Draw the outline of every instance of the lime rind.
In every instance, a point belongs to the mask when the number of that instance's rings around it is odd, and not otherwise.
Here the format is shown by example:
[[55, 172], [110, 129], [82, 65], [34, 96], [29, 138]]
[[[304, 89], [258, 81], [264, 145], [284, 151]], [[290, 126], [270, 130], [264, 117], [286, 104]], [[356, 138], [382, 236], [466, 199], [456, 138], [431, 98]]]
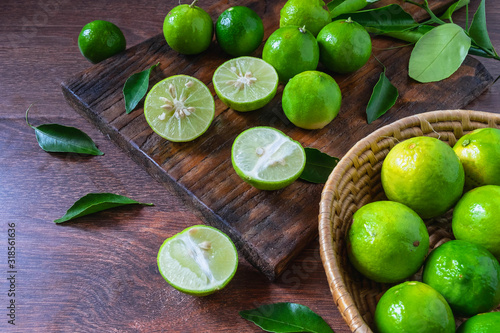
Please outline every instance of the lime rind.
[[275, 190], [283, 188], [294, 182], [301, 174], [305, 166], [305, 151], [299, 142], [293, 140], [280, 131], [270, 127], [255, 127], [242, 132], [234, 141], [231, 154], [233, 167], [238, 175], [245, 181], [256, 188], [263, 190]]
[[213, 293], [225, 287], [232, 279], [237, 269], [238, 263], [238, 254], [234, 244], [229, 237], [216, 228], [203, 225], [195, 225], [165, 240], [158, 252], [157, 261], [159, 272], [170, 285], [181, 292], [197, 296], [205, 296]]
[[144, 105], [144, 112], [146, 120], [152, 129], [160, 136], [170, 141], [177, 142], [185, 142], [194, 140], [201, 135], [206, 132], [214, 118], [215, 112], [215, 105], [213, 97], [207, 86], [196, 78], [185, 75], [176, 75], [163, 80], [157, 83], [147, 95]]
[[219, 66], [215, 72], [213, 77], [214, 89], [221, 100], [228, 106], [237, 111], [252, 111], [261, 108], [271, 101], [276, 94], [278, 85], [278, 75], [274, 67], [261, 59], [253, 57], [239, 57], [228, 61]]

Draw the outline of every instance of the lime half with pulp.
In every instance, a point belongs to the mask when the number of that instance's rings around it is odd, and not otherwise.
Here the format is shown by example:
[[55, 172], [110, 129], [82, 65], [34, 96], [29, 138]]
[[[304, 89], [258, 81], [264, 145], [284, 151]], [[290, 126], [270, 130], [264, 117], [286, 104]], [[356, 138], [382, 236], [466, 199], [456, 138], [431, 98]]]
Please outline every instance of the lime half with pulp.
[[206, 296], [226, 286], [233, 277], [236, 271], [238, 263], [237, 251], [234, 244], [227, 235], [215, 228], [202, 225], [196, 225], [186, 229], [170, 238], [166, 239], [158, 252], [157, 261], [159, 272], [170, 285], [181, 292], [197, 296]]
[[275, 69], [269, 64], [261, 59], [253, 57], [239, 57], [228, 61], [222, 64], [215, 72], [213, 78], [213, 82], [215, 90], [220, 99], [228, 106], [237, 111], [250, 111], [258, 109], [262, 107], [272, 100], [276, 93], [278, 85], [278, 75]]
[[258, 189], [265, 190], [276, 190], [287, 186], [294, 182], [301, 174], [305, 166], [306, 158], [304, 149], [299, 142], [295, 141], [280, 131], [270, 127], [255, 127], [242, 132], [235, 140], [232, 147], [231, 156], [232, 164], [237, 174], [245, 181]]
[[144, 114], [147, 121], [151, 128], [160, 136], [170, 141], [177, 142], [185, 142], [193, 140], [203, 134], [209, 127], [214, 117], [215, 111], [215, 105], [213, 97], [210, 91], [204, 83], [193, 77], [185, 75], [176, 75], [165, 79], [156, 84], [147, 95], [144, 105]]

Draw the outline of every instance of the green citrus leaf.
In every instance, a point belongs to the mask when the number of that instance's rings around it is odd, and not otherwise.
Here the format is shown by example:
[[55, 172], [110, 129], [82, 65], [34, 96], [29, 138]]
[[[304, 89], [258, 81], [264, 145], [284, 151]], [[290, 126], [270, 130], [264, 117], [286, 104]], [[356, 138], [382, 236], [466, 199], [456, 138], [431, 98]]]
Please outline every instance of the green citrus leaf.
[[282, 333], [289, 332], [303, 332], [326, 333], [334, 332], [322, 318], [306, 306], [294, 303], [276, 303], [261, 306], [256, 309], [241, 311], [239, 313], [241, 317], [252, 322], [264, 330], [270, 332]]
[[126, 82], [123, 89], [123, 94], [124, 96], [126, 113], [128, 114], [133, 111], [138, 104], [143, 98], [146, 94], [148, 89], [149, 83], [150, 74], [152, 70], [160, 64], [159, 62], [148, 69], [134, 74], [129, 77]]
[[339, 159], [322, 152], [318, 149], [305, 147], [306, 161], [305, 167], [302, 173], [299, 178], [312, 183], [326, 183], [330, 174], [339, 161]]
[[471, 40], [460, 26], [451, 23], [447, 23], [433, 29], [419, 39], [412, 52], [409, 63], [409, 76], [417, 81], [424, 83], [438, 81], [448, 78], [460, 67], [468, 53], [471, 44]]
[[330, 11], [332, 19], [340, 15], [348, 13], [352, 13], [360, 10], [364, 8], [368, 5], [372, 3], [378, 2], [380, 0], [333, 0], [327, 4], [328, 10]]
[[395, 103], [399, 95], [397, 88], [390, 82], [386, 75], [386, 70], [380, 74], [380, 78], [374, 87], [371, 97], [368, 103], [366, 111], [368, 124], [369, 124], [387, 112]]
[[494, 52], [494, 49], [487, 31], [486, 21], [485, 6], [485, 0], [482, 0], [474, 16], [469, 30], [469, 34], [475, 44], [480, 47], [487, 50]]
[[64, 152], [84, 154], [95, 155], [104, 155], [104, 153], [98, 149], [92, 139], [85, 133], [77, 128], [65, 126], [58, 124], [43, 124], [37, 127], [31, 125], [28, 121], [28, 114], [32, 105], [26, 110], [26, 122], [35, 132], [36, 138], [39, 145], [44, 151], [51, 152]]
[[457, 11], [459, 9], [469, 4], [470, 0], [460, 0], [456, 2], [449, 6], [445, 13], [439, 18], [442, 20], [451, 20], [453, 13]]
[[54, 220], [55, 223], [62, 223], [76, 218], [112, 208], [125, 205], [136, 204], [152, 206], [154, 204], [148, 203], [141, 203], [127, 197], [111, 193], [89, 193], [76, 201], [61, 218]]
[[400, 5], [394, 4], [378, 8], [360, 11], [353, 13], [339, 15], [336, 19], [348, 19], [349, 17], [354, 21], [360, 24], [366, 28], [371, 32], [381, 32], [400, 31], [410, 29], [416, 27], [418, 25], [410, 14], [405, 11]]
[[428, 25], [420, 25], [416, 27], [411, 29], [396, 31], [392, 31], [386, 32], [373, 30], [367, 27], [367, 31], [376, 33], [380, 33], [386, 36], [392, 37], [401, 40], [406, 41], [412, 43], [416, 43], [424, 35], [434, 28], [434, 26]]

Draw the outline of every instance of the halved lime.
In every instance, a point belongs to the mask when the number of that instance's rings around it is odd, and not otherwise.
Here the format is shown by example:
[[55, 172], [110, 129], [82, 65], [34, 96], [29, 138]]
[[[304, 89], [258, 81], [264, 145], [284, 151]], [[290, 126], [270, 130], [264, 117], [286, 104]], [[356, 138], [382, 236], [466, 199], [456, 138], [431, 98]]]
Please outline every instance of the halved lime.
[[250, 111], [258, 109], [262, 107], [272, 100], [276, 93], [278, 85], [278, 75], [275, 69], [269, 64], [261, 59], [253, 57], [239, 57], [228, 61], [219, 66], [215, 72], [213, 78], [213, 82], [215, 90], [220, 99], [227, 105], [233, 109], [239, 111]]
[[301, 174], [305, 166], [306, 158], [304, 149], [299, 142], [293, 140], [282, 132], [276, 129], [269, 127], [253, 127], [241, 133], [235, 140], [232, 147], [231, 155], [232, 165], [236, 172], [244, 181], [257, 188], [263, 190], [275, 190], [283, 188], [294, 182]]
[[165, 79], [159, 82], [151, 89], [146, 98], [144, 105], [144, 114], [147, 121], [150, 126], [157, 134], [170, 141], [177, 142], [185, 142], [193, 140], [203, 134], [209, 127], [214, 117], [215, 111], [215, 105], [213, 97], [210, 91], [204, 83], [193, 77], [185, 75], [176, 75]]
[[170, 285], [181, 292], [197, 296], [206, 296], [226, 286], [233, 277], [236, 271], [238, 263], [238, 255], [234, 244], [227, 235], [215, 228], [203, 225], [195, 225], [165, 240], [158, 252], [157, 261], [159, 272]]

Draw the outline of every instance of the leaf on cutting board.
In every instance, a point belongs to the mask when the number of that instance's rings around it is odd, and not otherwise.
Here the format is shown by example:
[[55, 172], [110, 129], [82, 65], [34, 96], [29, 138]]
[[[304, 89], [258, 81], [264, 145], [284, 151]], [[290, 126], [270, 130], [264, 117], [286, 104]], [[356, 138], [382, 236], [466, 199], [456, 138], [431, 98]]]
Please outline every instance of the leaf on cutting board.
[[485, 4], [485, 0], [482, 0], [476, 12], [473, 17], [471, 25], [469, 29], [469, 36], [471, 37], [475, 44], [482, 48], [496, 53], [493, 46], [487, 31], [486, 21]]
[[304, 169], [301, 175], [300, 174], [300, 179], [313, 183], [317, 183], [319, 184], [326, 183], [330, 174], [338, 163], [339, 159], [322, 152], [318, 149], [306, 147], [304, 148], [306, 155], [306, 164]]
[[252, 322], [264, 330], [270, 332], [282, 333], [289, 332], [303, 332], [326, 333], [330, 333], [334, 332], [324, 320], [324, 319], [307, 307], [303, 305], [294, 303], [276, 303], [272, 304], [264, 305], [254, 309], [241, 311], [239, 313], [241, 317]]
[[368, 124], [374, 121], [387, 112], [395, 103], [399, 97], [399, 93], [396, 87], [389, 80], [386, 75], [386, 69], [381, 73], [378, 81], [374, 87], [371, 97], [368, 103], [366, 111]]
[[154, 204], [150, 203], [141, 203], [129, 198], [128, 197], [111, 193], [89, 193], [76, 201], [61, 218], [54, 220], [55, 223], [62, 223], [83, 216], [98, 212], [112, 208], [126, 205], [135, 204], [151, 206]]
[[85, 133], [77, 128], [65, 126], [58, 124], [43, 124], [36, 127], [31, 125], [28, 120], [28, 113], [33, 104], [26, 110], [26, 121], [28, 125], [35, 130], [36, 138], [39, 145], [44, 151], [51, 152], [62, 152], [95, 155], [104, 155], [104, 153], [98, 149], [92, 139]]
[[160, 64], [159, 62], [148, 69], [137, 73], [135, 73], [128, 78], [123, 88], [123, 92], [125, 104], [126, 113], [128, 114], [133, 111], [146, 94], [149, 86], [149, 80], [151, 71]]
[[425, 83], [439, 81], [447, 78], [457, 71], [467, 56], [471, 44], [471, 40], [460, 26], [452, 23], [448, 23], [439, 26], [433, 29], [420, 38], [416, 44], [411, 54], [409, 64], [409, 76], [419, 82]]

